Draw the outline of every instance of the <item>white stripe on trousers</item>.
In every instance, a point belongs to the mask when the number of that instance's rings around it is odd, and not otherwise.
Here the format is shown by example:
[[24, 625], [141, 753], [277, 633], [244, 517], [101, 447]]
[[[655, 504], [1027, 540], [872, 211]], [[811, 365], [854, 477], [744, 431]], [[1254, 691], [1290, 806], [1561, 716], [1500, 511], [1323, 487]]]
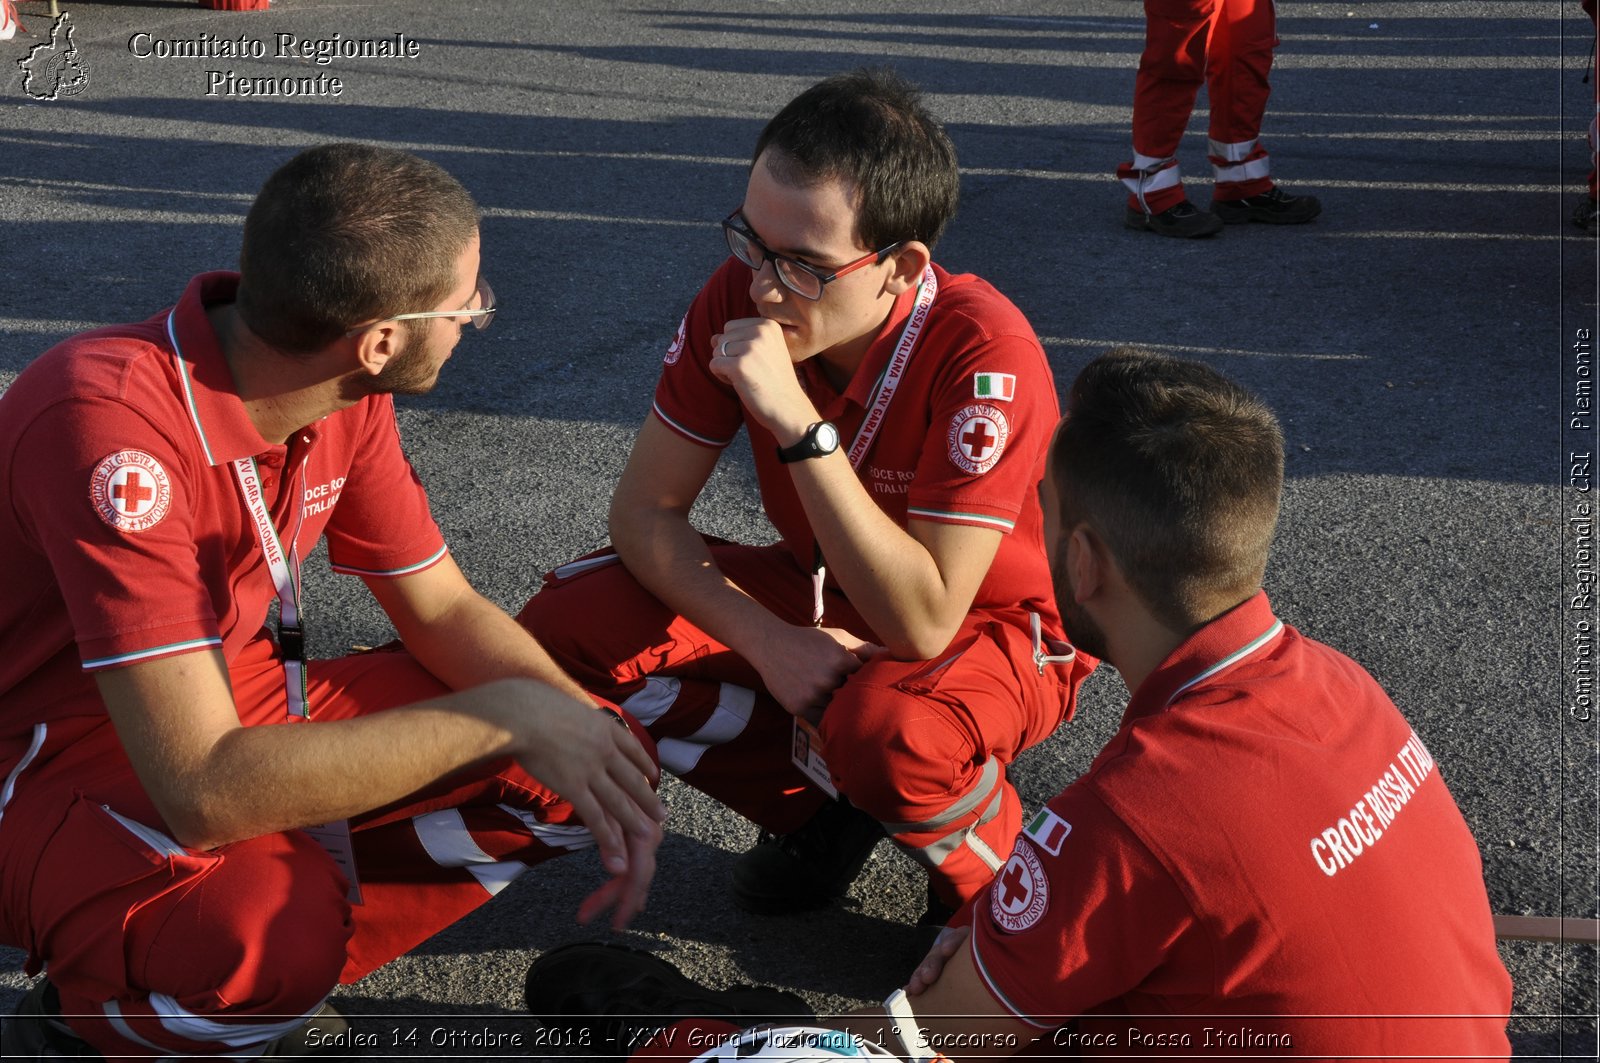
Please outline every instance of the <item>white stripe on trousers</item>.
[[661, 765], [677, 775], [682, 775], [694, 769], [701, 758], [711, 747], [727, 743], [741, 734], [751, 719], [756, 694], [750, 689], [729, 684], [720, 684], [719, 703], [706, 723], [688, 738], [664, 738], [657, 741]]

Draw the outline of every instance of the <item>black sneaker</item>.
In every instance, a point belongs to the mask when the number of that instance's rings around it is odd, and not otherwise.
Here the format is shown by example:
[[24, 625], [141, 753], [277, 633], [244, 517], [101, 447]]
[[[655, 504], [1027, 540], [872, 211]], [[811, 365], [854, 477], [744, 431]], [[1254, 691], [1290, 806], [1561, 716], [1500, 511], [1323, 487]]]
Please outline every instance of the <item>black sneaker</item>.
[[1592, 235], [1600, 231], [1600, 204], [1595, 200], [1586, 198], [1579, 203], [1572, 216], [1572, 221], [1575, 226]]
[[813, 1022], [815, 1011], [797, 994], [768, 987], [740, 985], [716, 991], [691, 980], [667, 961], [644, 951], [596, 943], [566, 945], [541, 955], [528, 969], [524, 996], [530, 1013], [554, 1036], [549, 1046], [558, 1054], [586, 1055], [625, 1060], [660, 1030], [683, 1018], [717, 1018], [742, 1027], [768, 1022]]
[[[58, 990], [46, 977], [35, 982], [18, 1006], [17, 1012], [0, 1023], [0, 1059], [74, 1058], [96, 1060], [103, 1059], [61, 1019]], [[270, 1043], [259, 1058], [266, 1061], [333, 1053], [348, 1037], [349, 1022], [325, 1001], [319, 1011], [298, 1028]], [[317, 1032], [316, 1044], [308, 1043], [312, 1030]]]
[[787, 914], [823, 908], [845, 894], [884, 834], [882, 826], [842, 798], [828, 803], [804, 825], [788, 835], [761, 834], [756, 845], [736, 860], [731, 875], [731, 893], [738, 907], [756, 914]]
[[30, 1059], [75, 1058], [98, 1060], [102, 1058], [71, 1030], [61, 1018], [59, 995], [55, 986], [46, 978], [41, 978], [32, 985], [19, 1004], [15, 1013], [0, 1022], [0, 1057], [7, 1059]]
[[1322, 208], [1319, 200], [1313, 196], [1291, 196], [1275, 185], [1266, 192], [1258, 195], [1230, 201], [1213, 201], [1210, 210], [1226, 224], [1257, 222], [1276, 224], [1299, 224], [1311, 221], [1321, 213]]
[[1213, 214], [1201, 211], [1186, 199], [1176, 205], [1158, 214], [1147, 214], [1137, 208], [1127, 208], [1125, 215], [1125, 227], [1133, 229], [1146, 229], [1164, 236], [1183, 238], [1196, 238], [1210, 236], [1222, 231], [1223, 222]]

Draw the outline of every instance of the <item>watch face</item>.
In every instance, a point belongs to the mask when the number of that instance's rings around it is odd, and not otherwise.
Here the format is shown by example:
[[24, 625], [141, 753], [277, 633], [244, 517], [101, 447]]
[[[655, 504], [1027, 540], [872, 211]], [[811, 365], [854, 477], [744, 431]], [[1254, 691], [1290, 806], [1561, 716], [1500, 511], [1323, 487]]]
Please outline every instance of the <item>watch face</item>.
[[837, 428], [830, 422], [821, 422], [815, 432], [815, 439], [817, 447], [822, 453], [829, 453], [837, 449], [839, 442], [839, 436]]

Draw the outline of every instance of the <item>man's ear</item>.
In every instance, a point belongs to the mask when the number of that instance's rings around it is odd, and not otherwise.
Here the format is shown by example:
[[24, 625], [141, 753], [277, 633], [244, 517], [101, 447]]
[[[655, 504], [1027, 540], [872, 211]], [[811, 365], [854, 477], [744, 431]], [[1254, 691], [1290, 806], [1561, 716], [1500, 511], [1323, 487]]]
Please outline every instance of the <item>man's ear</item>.
[[406, 338], [403, 323], [390, 321], [378, 323], [353, 337], [358, 371], [374, 376], [378, 375], [391, 359], [397, 356], [404, 348]]
[[911, 240], [904, 243], [888, 256], [893, 268], [885, 287], [892, 294], [897, 295], [914, 288], [921, 283], [923, 272], [931, 260], [931, 250], [921, 241]]
[[1108, 566], [1113, 564], [1105, 549], [1105, 545], [1086, 523], [1079, 523], [1073, 530], [1069, 538], [1066, 553], [1074, 591], [1074, 601], [1080, 605], [1104, 592], [1109, 575]]

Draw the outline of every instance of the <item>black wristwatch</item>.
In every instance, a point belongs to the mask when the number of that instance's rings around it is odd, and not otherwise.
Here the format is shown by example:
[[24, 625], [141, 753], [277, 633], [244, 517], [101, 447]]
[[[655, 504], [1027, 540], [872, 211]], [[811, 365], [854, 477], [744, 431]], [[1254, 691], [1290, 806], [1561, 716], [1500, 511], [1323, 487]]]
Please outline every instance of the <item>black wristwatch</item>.
[[792, 463], [831, 454], [838, 449], [840, 441], [838, 430], [830, 421], [819, 421], [809, 426], [801, 439], [791, 446], [777, 448], [778, 459], [783, 463]]

